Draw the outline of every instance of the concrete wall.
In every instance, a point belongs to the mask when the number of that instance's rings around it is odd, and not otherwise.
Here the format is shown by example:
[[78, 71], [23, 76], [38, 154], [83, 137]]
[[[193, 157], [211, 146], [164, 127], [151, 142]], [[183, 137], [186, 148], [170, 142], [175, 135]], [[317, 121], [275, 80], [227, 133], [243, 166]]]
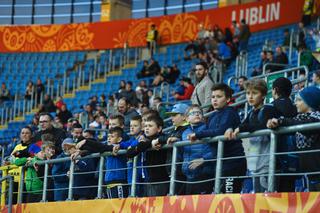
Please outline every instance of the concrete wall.
[[126, 0], [104, 0], [103, 2], [109, 3], [110, 5], [110, 20], [128, 19], [131, 18], [131, 6], [130, 1]]

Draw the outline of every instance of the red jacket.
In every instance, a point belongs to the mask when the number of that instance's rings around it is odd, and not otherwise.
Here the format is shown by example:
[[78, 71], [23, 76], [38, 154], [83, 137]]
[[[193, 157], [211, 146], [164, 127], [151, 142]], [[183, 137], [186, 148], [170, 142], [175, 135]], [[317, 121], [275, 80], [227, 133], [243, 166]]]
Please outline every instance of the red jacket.
[[177, 96], [177, 100], [188, 100], [190, 99], [195, 88], [192, 84], [189, 84], [186, 88], [185, 86], [184, 93], [183, 95], [179, 95]]

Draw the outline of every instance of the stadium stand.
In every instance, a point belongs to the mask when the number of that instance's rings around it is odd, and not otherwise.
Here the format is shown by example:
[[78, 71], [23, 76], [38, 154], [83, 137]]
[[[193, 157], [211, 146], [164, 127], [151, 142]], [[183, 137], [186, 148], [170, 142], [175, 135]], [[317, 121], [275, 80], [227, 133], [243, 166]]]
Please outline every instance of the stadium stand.
[[[231, 47], [217, 31], [214, 39], [202, 39], [200, 31], [194, 42], [161, 46], [151, 58], [143, 48], [128, 48], [94, 51], [32, 53], [4, 53], [0, 55], [0, 80], [6, 84], [11, 98], [0, 103], [0, 144], [2, 148], [2, 163], [10, 166], [2, 170], [2, 177], [12, 173], [20, 184], [14, 186], [14, 203], [30, 203], [44, 201], [86, 200], [97, 198], [117, 198], [199, 194], [289, 192], [319, 191], [317, 154], [319, 135], [320, 83], [319, 64], [310, 51], [317, 48], [316, 40], [309, 31], [317, 28], [317, 22], [305, 28], [306, 36], [305, 43], [309, 50], [298, 52], [302, 47], [298, 42], [300, 36], [297, 24], [252, 33], [247, 50], [226, 59], [219, 48], [227, 48], [231, 53]], [[133, 17], [148, 17], [207, 9], [215, 6], [207, 1], [184, 1], [183, 9], [166, 1], [151, 2], [133, 0]], [[291, 29], [290, 44], [285, 53], [289, 61], [285, 64], [270, 64], [271, 68], [263, 66], [259, 74], [253, 77], [253, 71], [261, 65], [261, 52], [265, 51], [269, 56], [285, 43], [284, 33], [285, 29]], [[176, 100], [176, 95], [186, 81], [194, 85], [192, 97], [183, 101]], [[143, 68], [144, 63], [159, 63], [160, 69], [151, 76], [139, 78], [139, 74]], [[196, 105], [208, 90], [211, 101], [210, 106]], [[175, 64], [181, 74], [171, 82], [167, 79]], [[188, 47], [196, 44], [200, 51], [194, 56], [188, 56]], [[206, 79], [214, 85], [212, 89], [204, 85], [199, 96], [201, 80]], [[208, 43], [216, 40], [216, 53]], [[28, 95], [28, 81], [35, 85]], [[1, 204], [5, 205], [6, 194], [2, 192]], [[296, 105], [289, 99], [296, 95]], [[246, 81], [242, 85], [238, 82], [241, 78]], [[304, 64], [309, 57], [311, 64]], [[155, 78], [162, 80], [155, 85]], [[39, 86], [39, 82], [43, 82], [43, 87]], [[151, 72], [151, 65], [146, 69]], [[79, 18], [79, 22], [87, 21]]]

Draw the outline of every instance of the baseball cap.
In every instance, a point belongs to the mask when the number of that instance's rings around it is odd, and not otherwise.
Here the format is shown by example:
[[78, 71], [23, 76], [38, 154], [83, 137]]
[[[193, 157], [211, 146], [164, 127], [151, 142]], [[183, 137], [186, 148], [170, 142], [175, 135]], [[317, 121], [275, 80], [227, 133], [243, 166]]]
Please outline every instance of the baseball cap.
[[184, 114], [185, 114], [185, 113], [187, 110], [189, 106], [188, 105], [183, 103], [178, 103], [180, 104], [175, 104], [172, 109], [171, 112], [166, 112], [167, 115]]

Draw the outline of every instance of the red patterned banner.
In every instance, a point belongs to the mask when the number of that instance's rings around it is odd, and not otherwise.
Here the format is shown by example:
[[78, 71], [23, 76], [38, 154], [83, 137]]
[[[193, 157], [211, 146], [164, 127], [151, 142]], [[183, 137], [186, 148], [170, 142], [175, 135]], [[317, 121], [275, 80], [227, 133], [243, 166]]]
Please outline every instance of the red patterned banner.
[[127, 42], [131, 47], [138, 46], [145, 46], [146, 42], [145, 37], [150, 25], [156, 23], [160, 36], [160, 44], [168, 44], [184, 42], [196, 38], [198, 29], [200, 23], [207, 27], [211, 25], [217, 24], [223, 29], [230, 26], [233, 19], [239, 20], [245, 18], [250, 23], [252, 32], [268, 29], [275, 27], [298, 22], [301, 17], [302, 7], [304, 0], [291, 0], [289, 5], [287, 0], [265, 0], [259, 2], [221, 8], [190, 13], [141, 19], [135, 19], [107, 22], [90, 23], [59, 25], [43, 25], [21, 26], [4, 26], [0, 27], [0, 52], [36, 52], [59, 51], [86, 50], [117, 48], [122, 48]]
[[[316, 213], [320, 212], [320, 193], [280, 193], [278, 194], [251, 194], [209, 195], [178, 196], [166, 197], [135, 198], [119, 199], [100, 200], [84, 201], [38, 203], [30, 204], [25, 204], [14, 206], [13, 212], [19, 213], [26, 212], [39, 212], [54, 213], [60, 210], [65, 210], [64, 212], [72, 213], [105, 212], [121, 212], [125, 213], [144, 212], [161, 212], [166, 213], [170, 212], [181, 213], [185, 212], [214, 213], [236, 213], [240, 212], [255, 213], [299, 213], [301, 212]], [[1, 212], [7, 212], [5, 210]]]

